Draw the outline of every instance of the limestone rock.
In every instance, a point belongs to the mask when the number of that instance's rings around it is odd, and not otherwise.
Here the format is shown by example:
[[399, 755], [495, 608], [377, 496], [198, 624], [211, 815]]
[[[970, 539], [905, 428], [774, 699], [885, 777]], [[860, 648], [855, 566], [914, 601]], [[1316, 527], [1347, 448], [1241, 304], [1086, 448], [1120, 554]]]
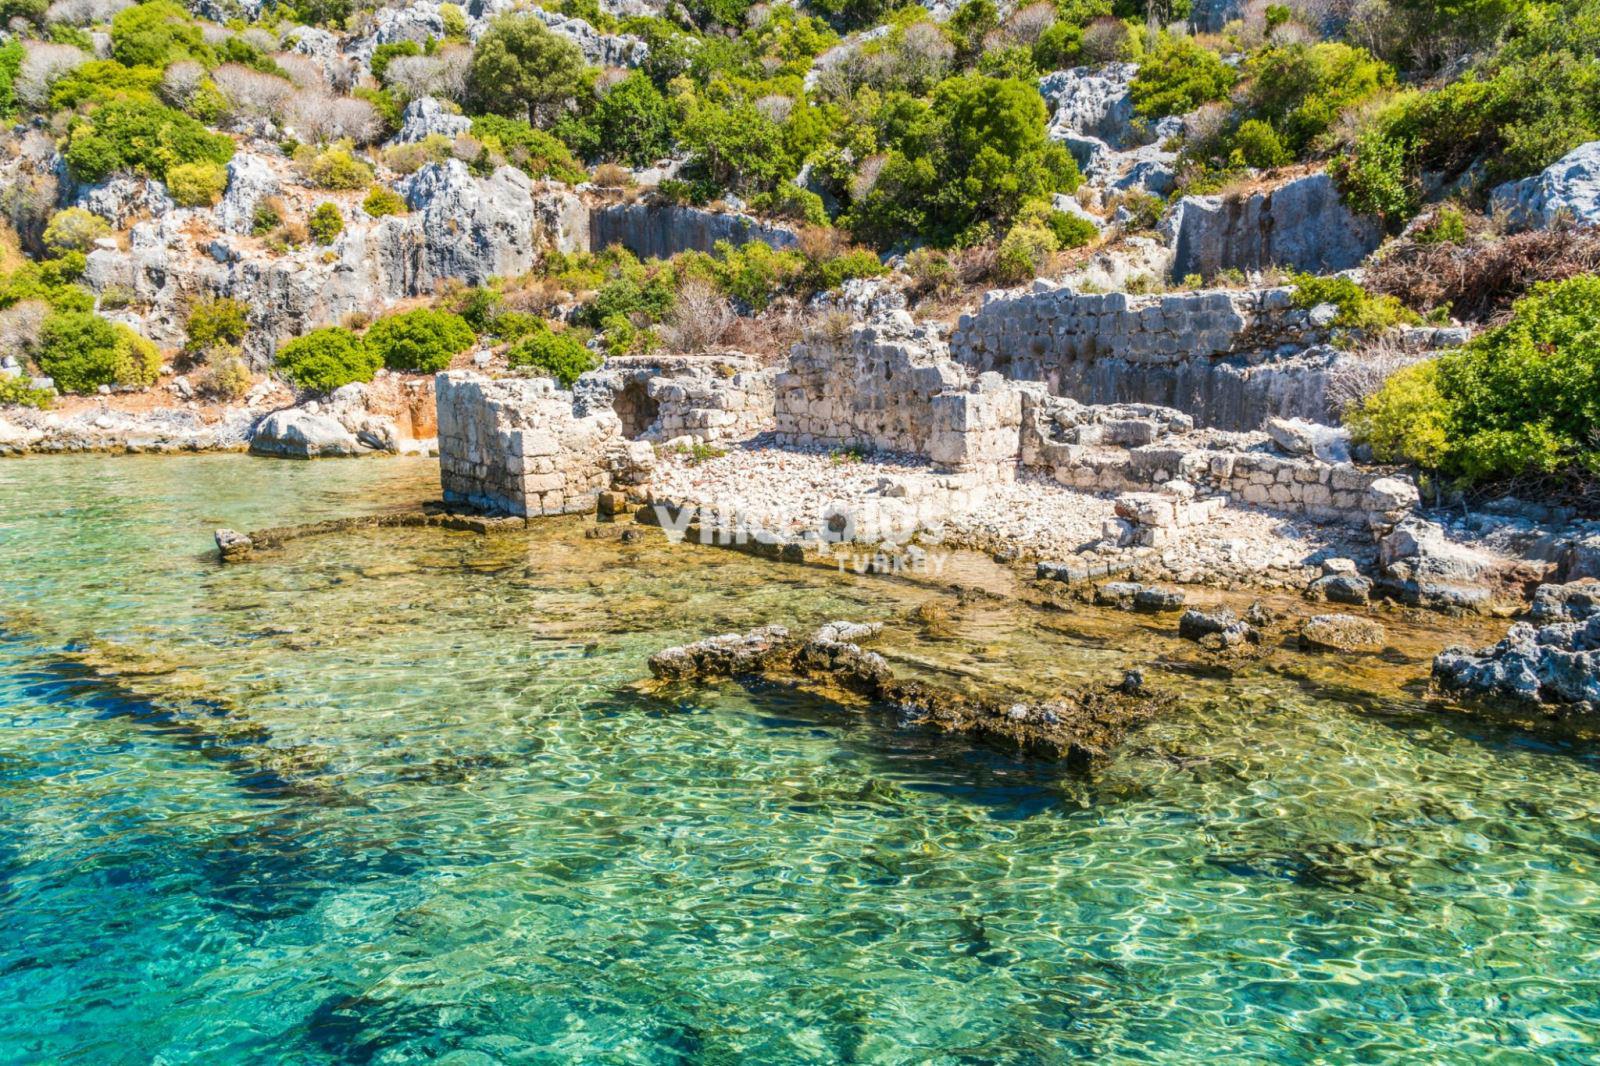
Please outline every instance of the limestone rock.
[[150, 179], [123, 175], [113, 177], [99, 184], [80, 188], [75, 200], [75, 204], [107, 220], [116, 229], [124, 229], [139, 216], [155, 216], [174, 209], [175, 205], [160, 182]]
[[1323, 575], [1312, 582], [1307, 591], [1307, 597], [1335, 603], [1358, 606], [1368, 604], [1374, 583], [1369, 579], [1357, 574], [1336, 573]]
[[218, 528], [214, 534], [214, 539], [223, 562], [241, 561], [250, 557], [254, 546], [249, 536], [227, 528]]
[[1039, 89], [1053, 113], [1049, 135], [1058, 140], [1061, 134], [1070, 133], [1094, 137], [1117, 149], [1132, 147], [1135, 141], [1131, 123], [1135, 115], [1129, 87], [1139, 68], [1134, 63], [1113, 63], [1095, 67], [1078, 67], [1045, 75], [1039, 82]]
[[1436, 656], [1432, 671], [1434, 682], [1447, 692], [1502, 699], [1543, 708], [1552, 713], [1593, 715], [1600, 710], [1600, 615], [1583, 622], [1560, 623], [1537, 628], [1524, 622], [1512, 625], [1506, 638], [1495, 645], [1475, 651], [1461, 647], [1450, 648]]
[[290, 408], [269, 414], [258, 424], [250, 439], [250, 451], [259, 454], [305, 459], [322, 457], [351, 456], [362, 454], [364, 450], [359, 441], [336, 419], [326, 414], [314, 413], [303, 408]]
[[1230, 608], [1222, 607], [1206, 610], [1190, 607], [1180, 616], [1178, 633], [1181, 638], [1197, 642], [1212, 650], [1226, 650], [1241, 647], [1247, 643], [1259, 643], [1261, 639], [1259, 631], [1249, 623], [1240, 620]]
[[484, 285], [492, 276], [510, 277], [527, 272], [532, 267], [536, 251], [534, 236], [535, 220], [529, 179], [521, 170], [505, 165], [483, 180], [471, 176], [463, 162], [454, 159], [426, 165], [397, 184], [420, 224], [422, 244], [418, 284], [426, 288], [446, 279], [459, 279], [470, 285]]
[[1317, 273], [1330, 273], [1357, 266], [1380, 242], [1383, 232], [1379, 219], [1354, 215], [1342, 202], [1330, 175], [1320, 172], [1291, 180], [1269, 191], [1243, 197], [1185, 196], [1164, 223], [1174, 242], [1173, 278], [1196, 274], [1209, 278], [1226, 269], [1257, 270], [1276, 265]]
[[1539, 586], [1535, 591], [1529, 617], [1540, 623], [1581, 622], [1600, 615], [1600, 581], [1590, 579], [1566, 584], [1556, 585], [1548, 584]]
[[1302, 419], [1270, 418], [1263, 427], [1274, 443], [1288, 455], [1312, 455], [1327, 462], [1348, 462], [1350, 434], [1346, 428], [1321, 425]]
[[400, 129], [393, 139], [394, 143], [409, 143], [418, 142], [433, 134], [453, 139], [458, 136], [470, 132], [472, 125], [471, 118], [449, 111], [434, 97], [424, 96], [410, 102], [404, 110]]
[[1491, 596], [1489, 579], [1499, 562], [1484, 553], [1451, 541], [1439, 525], [1414, 516], [1404, 520], [1379, 541], [1378, 567], [1382, 576], [1377, 588], [1409, 605], [1451, 609], [1482, 610], [1488, 606]]
[[792, 229], [742, 214], [719, 212], [667, 203], [622, 203], [597, 208], [591, 215], [590, 246], [597, 249], [618, 243], [641, 258], [668, 258], [685, 250], [712, 251], [718, 242], [726, 241], [737, 246], [758, 240], [775, 248], [795, 247], [800, 239]]
[[1577, 147], [1537, 175], [1498, 186], [1491, 192], [1491, 209], [1506, 212], [1512, 225], [1519, 228], [1547, 228], [1563, 218], [1580, 225], [1600, 224], [1600, 141], [1592, 141]]
[[262, 157], [249, 153], [239, 152], [227, 164], [228, 185], [221, 199], [213, 210], [218, 227], [227, 233], [248, 234], [252, 231], [256, 208], [266, 198], [276, 195], [281, 187], [270, 165]]
[[1347, 652], [1381, 649], [1386, 639], [1385, 629], [1376, 622], [1350, 614], [1335, 613], [1315, 616], [1304, 623], [1300, 632], [1300, 640], [1303, 647]]

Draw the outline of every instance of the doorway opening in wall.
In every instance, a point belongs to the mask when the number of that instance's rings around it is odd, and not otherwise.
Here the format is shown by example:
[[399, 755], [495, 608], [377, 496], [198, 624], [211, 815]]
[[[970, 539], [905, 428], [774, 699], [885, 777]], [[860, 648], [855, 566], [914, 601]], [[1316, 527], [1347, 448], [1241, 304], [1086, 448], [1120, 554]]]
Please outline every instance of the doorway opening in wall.
[[657, 420], [659, 413], [659, 402], [648, 395], [647, 385], [644, 380], [636, 379], [628, 382], [616, 397], [614, 407], [622, 424], [623, 435], [630, 439], [637, 439], [650, 430]]

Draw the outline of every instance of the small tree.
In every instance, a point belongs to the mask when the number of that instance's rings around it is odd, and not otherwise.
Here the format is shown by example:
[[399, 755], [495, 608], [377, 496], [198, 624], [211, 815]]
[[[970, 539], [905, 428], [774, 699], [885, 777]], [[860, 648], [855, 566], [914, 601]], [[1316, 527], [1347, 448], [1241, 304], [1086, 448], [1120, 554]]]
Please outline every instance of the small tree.
[[526, 120], [535, 125], [546, 125], [568, 108], [589, 83], [590, 76], [577, 45], [551, 32], [540, 20], [531, 16], [503, 15], [495, 19], [474, 49], [468, 80], [470, 98], [477, 109]]
[[147, 386], [154, 383], [159, 373], [161, 355], [152, 343], [125, 326], [114, 324], [91, 312], [57, 312], [46, 319], [41, 330], [39, 351], [36, 360], [41, 370], [54, 379], [58, 387], [67, 392], [90, 393], [105, 385]]
[[191, 306], [186, 325], [188, 341], [187, 348], [192, 351], [201, 351], [217, 345], [238, 345], [248, 330], [248, 306], [242, 301], [228, 297], [200, 298]]

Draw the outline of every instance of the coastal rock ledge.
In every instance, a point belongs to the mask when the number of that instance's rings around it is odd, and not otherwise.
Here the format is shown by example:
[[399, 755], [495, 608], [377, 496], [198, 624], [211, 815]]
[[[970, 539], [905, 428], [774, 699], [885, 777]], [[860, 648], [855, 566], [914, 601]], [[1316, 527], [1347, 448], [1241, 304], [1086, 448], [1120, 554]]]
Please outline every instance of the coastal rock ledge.
[[1117, 685], [1089, 687], [1038, 703], [998, 694], [971, 696], [945, 687], [897, 678], [884, 657], [859, 645], [878, 636], [880, 625], [834, 620], [803, 639], [777, 624], [746, 632], [725, 634], [659, 651], [648, 660], [652, 676], [664, 682], [756, 680], [799, 686], [828, 697], [886, 705], [895, 710], [904, 724], [965, 736], [983, 743], [1085, 769], [1103, 760], [1130, 734], [1167, 706], [1171, 698], [1148, 691], [1135, 671]]
[[1545, 615], [1563, 619], [1538, 626], [1524, 622], [1513, 624], [1505, 638], [1493, 646], [1474, 651], [1463, 647], [1451, 647], [1434, 658], [1432, 677], [1439, 690], [1456, 695], [1491, 699], [1541, 710], [1554, 717], [1595, 719], [1600, 713], [1600, 613], [1592, 596], [1600, 587], [1586, 585], [1583, 591], [1592, 595], [1560, 597], [1560, 612], [1548, 611], [1554, 595], [1544, 596]]

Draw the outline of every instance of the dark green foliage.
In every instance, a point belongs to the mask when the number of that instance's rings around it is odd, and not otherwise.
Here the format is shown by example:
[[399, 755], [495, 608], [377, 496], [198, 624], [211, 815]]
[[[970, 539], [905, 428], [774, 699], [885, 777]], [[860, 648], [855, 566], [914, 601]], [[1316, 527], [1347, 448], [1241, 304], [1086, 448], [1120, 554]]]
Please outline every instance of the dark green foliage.
[[1468, 483], [1531, 475], [1570, 474], [1590, 478], [1600, 475], [1600, 277], [1585, 276], [1539, 286], [1514, 307], [1511, 320], [1432, 362], [1398, 374], [1357, 410], [1350, 421], [1358, 437], [1371, 443], [1382, 458], [1411, 460]]
[[234, 152], [234, 142], [227, 136], [209, 132], [200, 122], [153, 101], [134, 98], [103, 103], [88, 116], [75, 118], [70, 124], [64, 155], [75, 176], [86, 182], [99, 182], [116, 170], [129, 169], [160, 179], [174, 166], [187, 163], [226, 163]]
[[813, 0], [810, 7], [827, 18], [829, 22], [843, 30], [871, 26], [882, 22], [894, 5], [890, 0]]
[[1313, 45], [1297, 44], [1270, 48], [1252, 57], [1248, 65], [1249, 76], [1248, 101], [1254, 115], [1268, 123], [1279, 132], [1289, 152], [1298, 156], [1331, 127], [1341, 111], [1395, 85], [1394, 71], [1389, 66], [1363, 50], [1340, 43], [1321, 43]]
[[316, 392], [329, 392], [350, 383], [371, 381], [384, 361], [350, 331], [337, 327], [326, 327], [289, 341], [277, 349], [276, 364], [283, 376], [301, 389]]
[[33, 388], [29, 380], [23, 377], [10, 377], [0, 376], [0, 407], [11, 405], [32, 407], [42, 409], [47, 408], [53, 403], [53, 394], [48, 390]]
[[155, 381], [160, 363], [159, 353], [150, 342], [136, 335], [125, 326], [118, 326], [89, 311], [53, 312], [41, 326], [37, 364], [42, 372], [54, 379], [58, 388], [65, 392], [92, 393], [103, 385], [147, 386]]
[[636, 167], [646, 166], [670, 153], [673, 143], [673, 116], [665, 98], [645, 74], [635, 71], [609, 89], [582, 119], [565, 124], [561, 132], [568, 143], [586, 159], [612, 161]]
[[10, 26], [15, 19], [27, 23], [35, 28], [45, 27], [45, 14], [48, 8], [48, 0], [0, 0], [0, 26]]
[[297, 0], [292, 6], [295, 20], [308, 25], [329, 25], [342, 26], [355, 8], [351, 0]]
[[0, 118], [8, 117], [14, 114], [17, 108], [17, 103], [14, 90], [14, 83], [25, 54], [20, 42], [14, 38], [0, 45]]
[[1271, 125], [1259, 119], [1249, 119], [1242, 123], [1229, 139], [1229, 165], [1237, 167], [1270, 168], [1284, 165], [1292, 161], [1293, 155]]
[[599, 366], [602, 360], [578, 339], [567, 332], [557, 333], [543, 327], [512, 346], [506, 354], [508, 364], [515, 368], [531, 369], [553, 378], [563, 388], [570, 388], [580, 375]]
[[321, 244], [331, 244], [342, 233], [344, 226], [342, 216], [337, 206], [330, 202], [323, 202], [312, 211], [307, 220], [307, 228], [313, 240]]
[[576, 44], [551, 32], [540, 20], [532, 16], [504, 15], [497, 17], [474, 48], [469, 76], [470, 103], [478, 111], [525, 119], [534, 125], [546, 125], [568, 109], [590, 83], [591, 75]]
[[573, 158], [568, 146], [546, 131], [535, 129], [527, 121], [492, 115], [484, 115], [473, 119], [471, 133], [491, 151], [498, 153], [534, 178], [550, 178], [571, 183], [585, 180], [586, 174]]
[[367, 345], [388, 368], [396, 370], [436, 372], [449, 366], [453, 356], [471, 346], [475, 338], [473, 330], [462, 317], [450, 312], [423, 308], [379, 319], [367, 332], [365, 339]]
[[1035, 86], [1025, 82], [969, 75], [946, 80], [935, 91], [931, 109], [910, 117], [899, 138], [901, 147], [891, 153], [870, 194], [852, 208], [851, 223], [859, 237], [880, 245], [891, 244], [909, 234], [922, 234], [941, 246], [972, 238], [974, 227], [986, 222], [1005, 224], [1030, 200], [1045, 200], [1055, 192], [1073, 192], [1082, 178], [1066, 149], [1045, 138], [1045, 106]]
[[1091, 221], [1078, 215], [1066, 212], [1051, 210], [1045, 220], [1045, 224], [1051, 229], [1061, 249], [1069, 249], [1083, 246], [1092, 242], [1099, 236], [1099, 230]]
[[1184, 114], [1207, 102], [1225, 99], [1237, 79], [1237, 73], [1224, 63], [1217, 54], [1184, 37], [1168, 37], [1145, 59], [1131, 85], [1130, 92], [1138, 114], [1151, 118]]
[[144, 66], [163, 67], [169, 63], [187, 58], [213, 64], [216, 57], [204, 42], [200, 26], [181, 5], [170, 0], [149, 0], [118, 13], [111, 22], [112, 58], [127, 67]]
[[201, 298], [191, 306], [186, 325], [188, 341], [187, 348], [192, 351], [201, 351], [220, 344], [237, 345], [243, 340], [248, 328], [248, 306], [241, 301], [228, 297]]

